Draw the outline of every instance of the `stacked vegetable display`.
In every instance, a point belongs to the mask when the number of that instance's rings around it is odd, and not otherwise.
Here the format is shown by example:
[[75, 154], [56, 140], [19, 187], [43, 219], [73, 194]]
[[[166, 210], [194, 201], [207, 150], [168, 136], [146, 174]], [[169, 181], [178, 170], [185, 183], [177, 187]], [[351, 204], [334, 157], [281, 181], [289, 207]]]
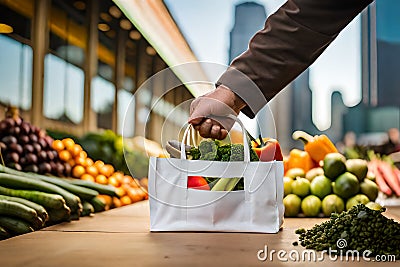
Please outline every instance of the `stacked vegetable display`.
[[65, 221], [69, 221], [114, 207], [130, 204], [147, 198], [146, 179], [139, 181], [121, 172], [115, 171], [113, 166], [100, 161], [93, 162], [79, 144], [69, 138], [62, 140], [54, 140], [43, 130], [22, 120], [19, 116], [14, 114], [1, 121], [0, 122], [0, 239], [6, 238], [40, 229], [46, 226]]
[[368, 171], [368, 161], [360, 159], [346, 159], [342, 154], [338, 153], [335, 147], [326, 135], [322, 135], [313, 137], [303, 132], [298, 131], [293, 134], [293, 138], [303, 140], [305, 144], [304, 151], [296, 149], [292, 150], [289, 157], [286, 161], [286, 168], [284, 180], [284, 194], [285, 216], [304, 216], [308, 217], [323, 216], [330, 216], [331, 213], [335, 212], [339, 213], [345, 210], [349, 210], [353, 206], [360, 203], [374, 206], [378, 204], [373, 203], [377, 198], [379, 190], [378, 186], [374, 181], [376, 176], [370, 171]]
[[[105, 163], [101, 160], [93, 161], [82, 148], [79, 144], [77, 144], [70, 138], [66, 138], [62, 140], [56, 140], [52, 143], [52, 147], [59, 153], [61, 159], [72, 167], [71, 177], [80, 179], [80, 183], [84, 183], [86, 181], [95, 182], [101, 184], [114, 186], [118, 197], [111, 198], [107, 196], [100, 196], [106, 204], [107, 208], [119, 207], [137, 202], [148, 198], [146, 189], [147, 185], [147, 177], [140, 180], [134, 178], [119, 171], [115, 171], [113, 166]], [[76, 180], [75, 183], [79, 183]]]
[[83, 216], [87, 216], [92, 213], [105, 210], [106, 205], [99, 197], [99, 193], [107, 195], [111, 197], [117, 196], [114, 187], [101, 185], [91, 182], [87, 182], [83, 184], [77, 185], [75, 179], [66, 178], [62, 179], [55, 177], [31, 173], [22, 172], [0, 165], [0, 229], [3, 238], [25, 233], [40, 229], [46, 226], [64, 221], [76, 220]]
[[31, 172], [43, 174], [50, 173], [57, 176], [69, 176], [71, 169], [69, 165], [60, 160], [57, 152], [51, 147], [53, 139], [47, 135], [45, 131], [25, 121], [17, 115], [13, 117], [8, 117], [0, 122], [0, 146], [3, 157], [4, 164], [17, 170], [21, 170]]

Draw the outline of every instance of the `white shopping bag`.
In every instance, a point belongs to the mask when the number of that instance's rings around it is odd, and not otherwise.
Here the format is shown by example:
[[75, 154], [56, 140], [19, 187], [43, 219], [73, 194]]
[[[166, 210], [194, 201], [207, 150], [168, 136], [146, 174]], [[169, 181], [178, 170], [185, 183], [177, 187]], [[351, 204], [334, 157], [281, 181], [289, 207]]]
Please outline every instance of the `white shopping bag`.
[[[282, 161], [262, 162], [250, 162], [250, 153], [246, 134], [243, 132], [244, 154], [244, 162], [229, 162], [194, 160], [187, 160], [183, 143], [181, 149], [181, 159], [150, 157], [149, 172], [150, 227], [150, 231], [207, 231], [277, 233], [283, 222], [284, 209], [283, 204], [283, 165]], [[222, 177], [227, 178], [244, 177], [244, 191], [206, 191], [187, 188], [188, 176]], [[190, 126], [185, 132], [183, 139], [187, 136]], [[238, 121], [243, 130], [243, 125]]]

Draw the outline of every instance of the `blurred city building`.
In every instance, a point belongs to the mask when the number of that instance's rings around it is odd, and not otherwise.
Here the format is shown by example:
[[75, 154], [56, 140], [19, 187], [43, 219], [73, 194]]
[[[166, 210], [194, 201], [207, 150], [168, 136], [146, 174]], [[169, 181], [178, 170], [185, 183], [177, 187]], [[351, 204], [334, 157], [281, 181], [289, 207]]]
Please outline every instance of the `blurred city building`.
[[363, 68], [362, 77], [362, 102], [355, 107], [349, 109], [344, 118], [344, 132], [353, 131], [358, 135], [368, 135], [368, 133], [384, 132], [391, 128], [395, 128], [400, 129], [400, 76], [397, 74], [400, 67], [400, 33], [398, 26], [400, 23], [400, 18], [397, 11], [400, 7], [400, 2], [395, 0], [387, 0], [385, 1], [376, 1], [368, 7], [362, 15], [362, 64]]
[[230, 37], [229, 62], [231, 62], [234, 58], [238, 56], [246, 50], [247, 50], [249, 41], [254, 34], [259, 30], [263, 28], [267, 15], [264, 6], [260, 4], [253, 2], [245, 2], [235, 6], [234, 24], [232, 29], [230, 33]]
[[[347, 132], [353, 132], [358, 136], [378, 132], [385, 132], [391, 128], [400, 128], [400, 75], [395, 74], [400, 67], [400, 32], [397, 27], [400, 23], [400, 18], [396, 12], [400, 7], [400, 2], [396, 0], [376, 1], [362, 13], [360, 33], [361, 37], [362, 95], [362, 101], [354, 107], [347, 107], [343, 102], [340, 88], [329, 88], [332, 93], [330, 97], [331, 105], [331, 126], [323, 132], [329, 136], [335, 142], [339, 142]], [[290, 137], [294, 130], [302, 129], [312, 134], [318, 134], [322, 133], [313, 122], [313, 106], [312, 101], [313, 95], [310, 86], [310, 71], [308, 68], [288, 86], [288, 90], [284, 90], [275, 97], [257, 116], [261, 127], [265, 128], [268, 135], [278, 137], [284, 149], [301, 146], [300, 142], [294, 142]], [[230, 33], [230, 44], [229, 57], [230, 61], [247, 49], [249, 40], [262, 26], [266, 17], [264, 6], [251, 2], [237, 4], [235, 8], [234, 25]]]

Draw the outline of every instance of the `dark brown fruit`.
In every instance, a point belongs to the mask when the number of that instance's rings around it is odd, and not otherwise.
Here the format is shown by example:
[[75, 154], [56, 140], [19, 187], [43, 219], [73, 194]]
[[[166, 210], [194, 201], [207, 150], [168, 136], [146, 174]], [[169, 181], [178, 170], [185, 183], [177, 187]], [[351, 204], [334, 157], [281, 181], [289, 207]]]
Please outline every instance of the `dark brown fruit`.
[[7, 145], [9, 145], [13, 143], [17, 143], [18, 140], [13, 136], [6, 136], [4, 137], [3, 137], [1, 141]]
[[24, 147], [24, 151], [26, 154], [31, 153], [35, 152], [34, 151], [34, 149], [33, 145], [29, 144], [25, 144]]
[[19, 142], [22, 144], [26, 144], [29, 143], [29, 137], [26, 135], [21, 135], [19, 138]]

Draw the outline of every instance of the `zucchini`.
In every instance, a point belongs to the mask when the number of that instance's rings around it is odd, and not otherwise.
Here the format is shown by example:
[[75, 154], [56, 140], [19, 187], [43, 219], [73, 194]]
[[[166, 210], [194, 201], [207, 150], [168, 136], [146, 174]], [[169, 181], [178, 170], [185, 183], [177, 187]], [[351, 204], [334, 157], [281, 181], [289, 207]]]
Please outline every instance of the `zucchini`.
[[8, 188], [19, 189], [33, 190], [61, 195], [65, 200], [67, 205], [69, 206], [72, 212], [76, 212], [81, 211], [79, 205], [81, 202], [79, 198], [71, 193], [60, 187], [46, 182], [12, 174], [0, 173], [0, 186], [4, 186]]
[[33, 232], [34, 230], [28, 223], [20, 219], [3, 216], [0, 216], [0, 226], [4, 227], [7, 231], [17, 235]]
[[35, 210], [38, 216], [45, 222], [48, 220], [48, 214], [44, 207], [38, 204], [23, 198], [7, 196], [5, 195], [0, 195], [0, 200], [7, 200], [20, 203], [20, 204], [24, 204], [24, 205], [29, 207]]
[[23, 198], [29, 200], [38, 204], [44, 207], [45, 208], [50, 208], [57, 209], [61, 208], [65, 205], [65, 201], [62, 196], [55, 194], [51, 194], [42, 192], [25, 190], [20, 190], [10, 189], [3, 187], [0, 186], [0, 194], [3, 195]]
[[101, 194], [112, 196], [119, 197], [116, 192], [114, 186], [108, 185], [99, 184], [97, 183], [85, 180], [66, 178], [60, 178], [63, 180], [71, 184], [87, 188], [92, 189], [96, 191]]
[[79, 218], [80, 218], [82, 213], [76, 214], [78, 213], [75, 213], [70, 215], [70, 220], [79, 220]]
[[83, 200], [89, 200], [94, 197], [98, 195], [98, 192], [69, 183], [57, 177], [51, 176], [41, 175], [36, 173], [19, 171], [5, 166], [0, 166], [0, 172], [1, 172], [13, 175], [25, 177], [27, 178], [39, 180], [56, 185], [64, 189], [77, 196]]
[[96, 197], [94, 198], [89, 202], [93, 205], [93, 207], [95, 212], [100, 212], [105, 211], [106, 205], [106, 203], [105, 203], [100, 199]]
[[88, 216], [93, 213], [94, 213], [94, 208], [92, 204], [86, 201], [83, 202], [83, 207], [82, 216]]
[[69, 223], [70, 219], [71, 211], [68, 206], [64, 206], [63, 208], [59, 209], [49, 209], [47, 210], [49, 215], [49, 220], [46, 225], [50, 225], [58, 223], [65, 221], [68, 221]]
[[4, 228], [0, 226], [0, 240], [3, 240], [9, 238], [11, 236], [9, 232]]
[[77, 196], [82, 200], [89, 200], [98, 195], [100, 193], [92, 189], [81, 186], [75, 185], [71, 183], [69, 183], [59, 178], [46, 176], [41, 175], [33, 173], [28, 174], [32, 174], [31, 178], [39, 180], [56, 185], [68, 191]]
[[38, 217], [37, 212], [33, 209], [29, 207], [19, 203], [7, 200], [0, 200], [0, 216], [14, 217], [22, 219], [26, 221], [36, 229], [43, 227], [43, 220]]

